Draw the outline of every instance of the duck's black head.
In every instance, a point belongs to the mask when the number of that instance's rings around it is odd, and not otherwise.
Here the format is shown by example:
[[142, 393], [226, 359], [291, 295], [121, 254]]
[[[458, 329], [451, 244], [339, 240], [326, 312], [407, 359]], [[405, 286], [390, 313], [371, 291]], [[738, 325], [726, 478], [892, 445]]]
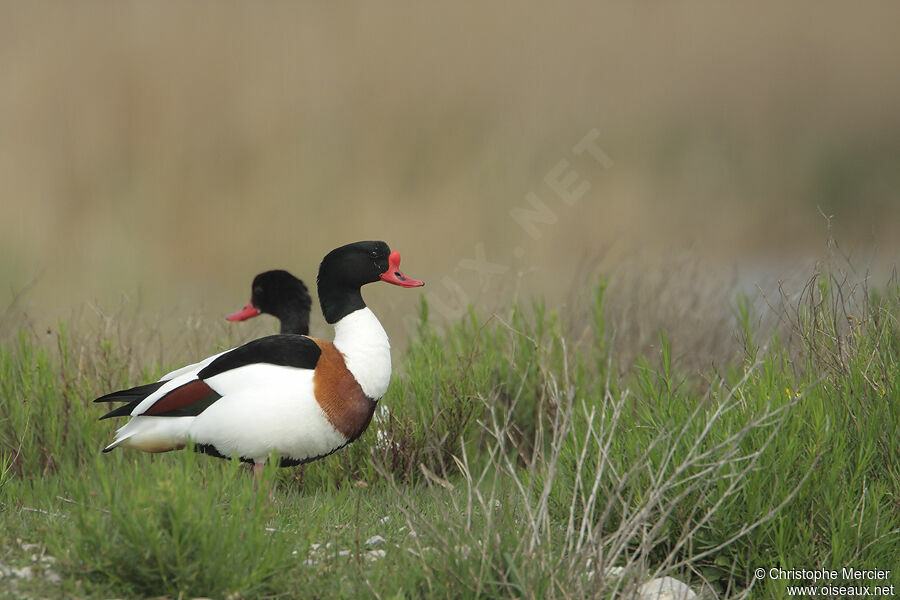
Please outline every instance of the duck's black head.
[[350, 244], [337, 248], [328, 253], [321, 263], [317, 280], [320, 303], [327, 322], [332, 324], [354, 311], [366, 307], [359, 290], [365, 284], [382, 281], [403, 287], [417, 287], [425, 284], [421, 281], [409, 279], [399, 271], [400, 254], [392, 251], [384, 241], [364, 241]]
[[301, 280], [284, 270], [272, 270], [257, 275], [253, 281], [250, 302], [240, 311], [226, 317], [229, 321], [242, 321], [264, 313], [278, 318], [281, 324], [281, 333], [296, 333], [305, 335], [309, 333], [309, 318], [312, 300], [306, 286]]

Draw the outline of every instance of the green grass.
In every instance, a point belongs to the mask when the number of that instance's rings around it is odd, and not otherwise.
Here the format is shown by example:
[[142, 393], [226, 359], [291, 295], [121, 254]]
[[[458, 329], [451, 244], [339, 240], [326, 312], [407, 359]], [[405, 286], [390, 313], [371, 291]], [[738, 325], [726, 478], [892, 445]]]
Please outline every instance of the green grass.
[[[274, 582], [277, 574], [293, 564], [291, 552], [303, 537], [265, 530], [269, 522], [275, 515], [274, 507], [266, 502], [266, 485], [255, 490], [242, 475], [236, 462], [225, 468], [209, 469], [200, 464], [202, 457], [189, 452], [175, 461], [156, 461], [138, 470], [123, 471], [116, 479], [104, 476], [82, 480], [69, 492], [84, 503], [50, 541], [52, 552], [72, 564], [89, 580], [107, 583], [135, 595], [181, 594], [199, 596], [223, 597], [234, 592], [256, 595], [279, 590]], [[95, 473], [103, 473], [105, 456], [96, 458]], [[309, 535], [317, 532], [313, 526], [302, 534]], [[265, 483], [271, 485], [274, 478], [270, 476]]]
[[[1, 564], [32, 567], [36, 577], [0, 579], [0, 595], [86, 598], [159, 596], [359, 598], [617, 598], [654, 575], [669, 574], [725, 597], [786, 598], [788, 582], [753, 578], [755, 568], [892, 569], [892, 583], [900, 585], [900, 336], [898, 287], [874, 291], [821, 272], [798, 298], [775, 307], [783, 322], [774, 332], [759, 332], [748, 300], [736, 300], [734, 328], [719, 335], [739, 335], [744, 358], [697, 372], [683, 368], [676, 358], [677, 332], [660, 332], [656, 353], [625, 365], [618, 361], [616, 327], [606, 321], [605, 284], [595, 285], [585, 322], [591, 335], [575, 337], [559, 315], [537, 303], [487, 317], [473, 312], [441, 332], [431, 325], [423, 302], [418, 327], [383, 403], [388, 409], [356, 444], [305, 469], [300, 487], [298, 471], [270, 469], [258, 487], [239, 464], [185, 452], [153, 456], [130, 452], [99, 453], [112, 432], [91, 400], [103, 391], [157, 377], [162, 368], [139, 365], [127, 346], [109, 338], [90, 345], [62, 326], [52, 345], [27, 331], [0, 346], [0, 502]], [[625, 576], [607, 576], [609, 567], [625, 567]], [[45, 573], [58, 573], [63, 581], [50, 584]], [[376, 534], [386, 539], [384, 545], [366, 544]]]

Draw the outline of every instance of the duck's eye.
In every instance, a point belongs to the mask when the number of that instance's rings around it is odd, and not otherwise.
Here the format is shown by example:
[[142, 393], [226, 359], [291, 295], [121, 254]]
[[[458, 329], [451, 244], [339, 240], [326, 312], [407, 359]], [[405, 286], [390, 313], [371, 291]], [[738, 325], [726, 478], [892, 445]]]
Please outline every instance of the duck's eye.
[[378, 258], [379, 254], [380, 253], [376, 250], [372, 250], [371, 252], [370, 250], [370, 256], [373, 258]]

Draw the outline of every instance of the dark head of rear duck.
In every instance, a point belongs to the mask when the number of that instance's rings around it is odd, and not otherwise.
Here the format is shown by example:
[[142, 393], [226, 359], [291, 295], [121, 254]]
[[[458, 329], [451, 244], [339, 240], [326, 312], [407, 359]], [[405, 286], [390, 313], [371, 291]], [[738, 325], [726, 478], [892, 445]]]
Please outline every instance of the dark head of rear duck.
[[309, 334], [309, 323], [312, 300], [304, 282], [285, 270], [270, 270], [257, 275], [252, 283], [250, 300], [243, 309], [226, 317], [227, 320], [235, 322], [243, 321], [265, 313], [274, 316], [280, 322], [280, 333], [295, 333], [305, 335]]
[[401, 287], [419, 287], [423, 282], [408, 278], [399, 270], [400, 255], [381, 241], [351, 243], [329, 252], [322, 261], [317, 282], [321, 307], [327, 322], [335, 326], [334, 340], [330, 342], [297, 334], [281, 334], [264, 337], [172, 372], [156, 382], [102, 396], [96, 402], [127, 402], [102, 417], [131, 416], [104, 452], [120, 446], [151, 452], [162, 452], [184, 447], [189, 441], [199, 450], [220, 457], [236, 457], [260, 467], [274, 453], [284, 466], [308, 462], [328, 455], [358, 438], [367, 428], [378, 400], [385, 394], [391, 375], [390, 345], [384, 329], [362, 298], [360, 287], [380, 280]]

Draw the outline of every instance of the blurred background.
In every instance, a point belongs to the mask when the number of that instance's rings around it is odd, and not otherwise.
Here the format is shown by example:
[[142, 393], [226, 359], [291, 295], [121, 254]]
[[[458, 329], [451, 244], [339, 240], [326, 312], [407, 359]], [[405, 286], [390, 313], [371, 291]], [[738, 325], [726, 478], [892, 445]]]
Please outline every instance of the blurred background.
[[[563, 311], [599, 272], [631, 279], [706, 280], [750, 287], [806, 269], [825, 249], [830, 234], [862, 269], [893, 264], [900, 239], [900, 4], [895, 2], [615, 3], [370, 3], [124, 2], [2, 2], [0, 10], [0, 304], [5, 329], [52, 326], [74, 312], [143, 311], [164, 326], [183, 327], [182, 315], [198, 315], [200, 326], [226, 327], [221, 317], [245, 304], [256, 272], [284, 267], [312, 284], [323, 253], [348, 241], [382, 238], [402, 253], [405, 273], [428, 282], [423, 291], [372, 285], [365, 297], [401, 341], [425, 292], [437, 321], [456, 318], [469, 302], [487, 311], [536, 294]], [[312, 332], [328, 335], [317, 312]]]

